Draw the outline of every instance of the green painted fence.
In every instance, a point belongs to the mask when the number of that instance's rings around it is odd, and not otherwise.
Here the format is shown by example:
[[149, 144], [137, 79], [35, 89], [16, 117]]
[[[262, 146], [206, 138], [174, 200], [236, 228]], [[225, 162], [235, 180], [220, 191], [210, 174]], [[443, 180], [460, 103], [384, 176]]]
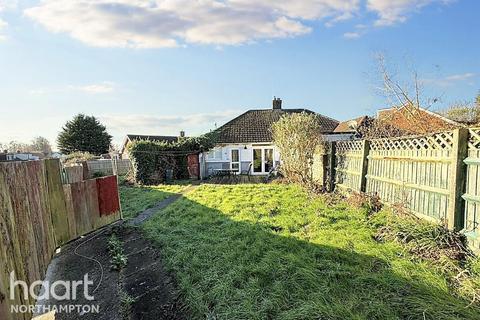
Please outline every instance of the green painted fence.
[[465, 202], [465, 223], [464, 228], [467, 235], [471, 241], [471, 243], [476, 249], [480, 249], [480, 231], [479, 227], [480, 219], [480, 128], [474, 128], [470, 129], [469, 128], [467, 158], [463, 161], [467, 167], [466, 172], [465, 192], [462, 197]]
[[[452, 229], [461, 230], [467, 235], [473, 248], [480, 251], [480, 128], [460, 129], [422, 136], [366, 140], [342, 141], [330, 143], [330, 148], [334, 152], [320, 158], [324, 161], [315, 161], [316, 171], [322, 171], [317, 167], [322, 165], [330, 178], [323, 181], [324, 185], [333, 183], [334, 188], [344, 191], [364, 192], [378, 195], [383, 202], [392, 205], [399, 205], [423, 218], [443, 223]], [[325, 159], [332, 159], [333, 164]]]

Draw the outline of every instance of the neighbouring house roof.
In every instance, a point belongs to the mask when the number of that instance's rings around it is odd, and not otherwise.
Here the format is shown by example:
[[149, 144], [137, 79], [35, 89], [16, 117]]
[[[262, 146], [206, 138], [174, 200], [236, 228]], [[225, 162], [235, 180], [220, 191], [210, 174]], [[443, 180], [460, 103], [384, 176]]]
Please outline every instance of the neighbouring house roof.
[[357, 118], [344, 121], [338, 124], [338, 125], [333, 132], [336, 133], [356, 133], [361, 126], [364, 125], [369, 118], [368, 116], [362, 116]]
[[[388, 125], [409, 133], [421, 134], [426, 133], [424, 131], [432, 132], [451, 129], [462, 125], [457, 122], [449, 119], [439, 114], [422, 108], [405, 106], [400, 108], [395, 107], [391, 108], [378, 110], [377, 115], [377, 119]], [[417, 121], [412, 121], [413, 116]], [[422, 126], [418, 126], [420, 122]]]
[[[233, 119], [217, 129], [218, 135], [217, 139], [218, 143], [248, 143], [271, 142], [272, 138], [271, 128], [272, 124], [280, 119], [284, 114], [299, 113], [304, 112], [314, 114], [312, 111], [305, 109], [265, 109], [263, 110], [250, 110]], [[333, 131], [338, 124], [338, 121], [322, 115], [319, 115], [320, 122], [323, 133], [329, 133]]]

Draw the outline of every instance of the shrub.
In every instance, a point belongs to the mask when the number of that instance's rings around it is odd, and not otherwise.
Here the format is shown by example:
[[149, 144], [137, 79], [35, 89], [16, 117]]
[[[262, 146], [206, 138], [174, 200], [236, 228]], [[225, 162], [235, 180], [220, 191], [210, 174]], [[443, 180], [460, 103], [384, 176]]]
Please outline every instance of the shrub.
[[188, 179], [189, 177], [187, 158], [188, 154], [197, 153], [212, 148], [215, 140], [215, 134], [211, 133], [203, 136], [191, 138], [184, 138], [175, 143], [159, 142], [145, 140], [133, 141], [128, 148], [129, 155], [132, 162], [133, 172], [133, 178], [135, 182], [148, 185], [161, 183], [165, 181], [167, 170], [173, 170], [173, 179]]
[[76, 163], [95, 159], [95, 156], [92, 154], [88, 152], [82, 152], [79, 151], [71, 153], [70, 154], [66, 156], [65, 163], [66, 164]]
[[318, 115], [304, 112], [300, 113], [289, 114], [284, 116], [278, 121], [272, 125], [272, 131], [274, 144], [278, 147], [282, 157], [282, 164], [279, 171], [291, 182], [298, 182], [305, 186], [310, 187], [314, 184], [312, 174], [314, 154], [323, 148], [323, 141], [321, 137], [321, 127]]

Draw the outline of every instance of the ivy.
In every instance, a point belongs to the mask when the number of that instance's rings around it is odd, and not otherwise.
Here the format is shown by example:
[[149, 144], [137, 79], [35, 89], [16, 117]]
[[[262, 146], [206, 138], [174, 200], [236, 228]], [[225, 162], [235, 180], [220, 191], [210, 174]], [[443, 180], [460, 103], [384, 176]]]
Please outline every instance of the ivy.
[[171, 170], [173, 179], [189, 179], [187, 156], [190, 154], [194, 154], [211, 149], [215, 145], [216, 135], [215, 131], [198, 137], [185, 138], [181, 138], [176, 142], [171, 143], [145, 140], [136, 140], [129, 144], [128, 148], [129, 156], [132, 162], [134, 178], [137, 183], [148, 185], [161, 183], [165, 182], [167, 175], [167, 171]]

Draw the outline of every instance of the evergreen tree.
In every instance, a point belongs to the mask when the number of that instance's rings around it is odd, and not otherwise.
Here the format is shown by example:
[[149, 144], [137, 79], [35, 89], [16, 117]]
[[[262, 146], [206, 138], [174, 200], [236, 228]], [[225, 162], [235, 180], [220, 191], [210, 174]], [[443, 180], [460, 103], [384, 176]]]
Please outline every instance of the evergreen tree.
[[58, 137], [57, 143], [60, 151], [67, 154], [78, 151], [83, 152], [88, 152], [97, 155], [105, 153], [108, 153], [112, 137], [106, 132], [106, 127], [99, 122], [95, 117], [82, 114], [78, 114], [71, 120], [66, 123]]

